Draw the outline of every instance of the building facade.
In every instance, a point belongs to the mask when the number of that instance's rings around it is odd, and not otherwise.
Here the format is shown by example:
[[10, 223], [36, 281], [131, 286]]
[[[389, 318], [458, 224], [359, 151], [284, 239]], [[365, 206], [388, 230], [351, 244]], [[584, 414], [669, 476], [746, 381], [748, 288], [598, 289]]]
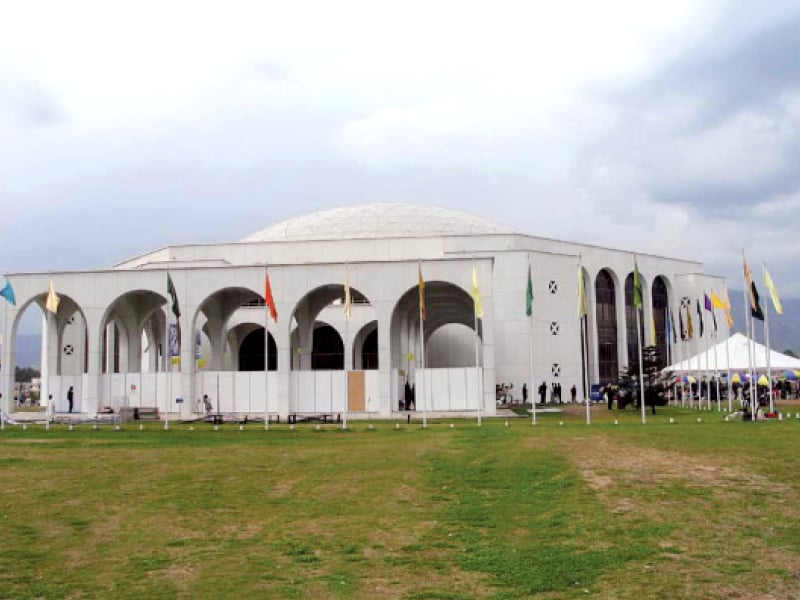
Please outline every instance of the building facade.
[[[197, 399], [207, 393], [218, 411], [257, 415], [330, 412], [389, 419], [405, 407], [408, 389], [412, 388], [416, 412], [495, 414], [495, 385], [506, 382], [518, 397], [524, 382], [532, 395], [540, 384], [560, 383], [565, 400], [573, 384], [582, 400], [586, 385], [614, 380], [638, 349], [633, 304], [634, 253], [525, 235], [489, 220], [455, 211], [410, 205], [372, 204], [324, 211], [278, 223], [234, 243], [171, 246], [141, 255], [104, 270], [9, 274], [19, 303], [8, 307], [3, 355], [3, 398], [9, 411], [16, 335], [21, 314], [34, 302], [44, 311], [41, 397], [52, 395], [57, 411], [66, 408], [66, 389], [75, 388], [76, 409], [91, 414], [105, 407], [152, 406], [186, 418], [196, 411]], [[698, 262], [635, 254], [643, 285], [642, 343], [666, 348], [666, 314], [678, 310], [683, 300], [724, 284], [718, 277], [706, 275]], [[528, 264], [531, 270], [534, 295], [532, 317], [525, 315]], [[44, 309], [51, 281], [61, 300], [56, 314]], [[586, 291], [586, 322], [582, 327], [578, 307], [578, 276]], [[267, 272], [278, 317], [270, 320], [265, 304]], [[482, 318], [475, 317], [473, 273], [484, 305]], [[425, 280], [426, 318], [420, 320], [419, 275]], [[175, 318], [167, 285], [168, 276], [174, 283], [180, 316]], [[350, 290], [349, 319], [344, 310], [346, 287]]]

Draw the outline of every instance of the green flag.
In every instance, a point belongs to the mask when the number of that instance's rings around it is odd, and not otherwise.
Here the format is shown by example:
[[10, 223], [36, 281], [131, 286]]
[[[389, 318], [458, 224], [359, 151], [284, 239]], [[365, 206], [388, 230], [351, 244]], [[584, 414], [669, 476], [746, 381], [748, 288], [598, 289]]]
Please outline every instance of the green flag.
[[633, 294], [633, 303], [635, 308], [640, 309], [643, 307], [643, 302], [642, 283], [637, 264], [636, 259], [634, 259], [634, 274], [633, 287], [634, 285]]
[[529, 264], [528, 266], [528, 274], [526, 294], [526, 315], [531, 317], [533, 306], [533, 288], [532, 284], [531, 269]]
[[172, 305], [171, 309], [176, 318], [180, 318], [180, 313], [176, 290], [172, 281], [170, 274], [168, 272], [167, 283], [167, 290], [170, 296], [172, 301]]

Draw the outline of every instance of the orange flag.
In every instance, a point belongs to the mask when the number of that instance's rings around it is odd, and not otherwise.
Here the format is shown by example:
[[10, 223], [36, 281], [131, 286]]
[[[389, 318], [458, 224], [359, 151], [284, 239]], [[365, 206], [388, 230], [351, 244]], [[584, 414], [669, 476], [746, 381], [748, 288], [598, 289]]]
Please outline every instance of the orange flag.
[[278, 315], [273, 296], [268, 272], [266, 273], [265, 290], [265, 299], [267, 308], [271, 317], [274, 322], [277, 322], [278, 318]]

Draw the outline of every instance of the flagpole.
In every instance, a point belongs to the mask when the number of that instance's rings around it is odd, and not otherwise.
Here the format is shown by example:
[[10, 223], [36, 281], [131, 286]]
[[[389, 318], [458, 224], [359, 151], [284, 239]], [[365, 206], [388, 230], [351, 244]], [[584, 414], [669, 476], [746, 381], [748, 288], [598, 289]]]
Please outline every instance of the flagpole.
[[[483, 401], [483, 394], [482, 371], [479, 360], [479, 350], [478, 343], [479, 339], [477, 298], [473, 296], [474, 310], [474, 319], [475, 337], [474, 341], [475, 353], [475, 363], [478, 376], [478, 386], [479, 384], [478, 395], [477, 425], [481, 427], [482, 421], [481, 409]], [[475, 259], [473, 256], [473, 273], [476, 273], [476, 266]]]
[[[264, 369], [265, 373], [265, 396], [264, 419], [264, 427], [265, 431], [269, 431], [269, 374], [269, 346], [268, 342], [269, 338], [269, 313], [270, 309], [269, 304], [269, 300], [265, 297], [265, 309], [264, 313], [265, 317], [265, 328], [264, 355], [265, 365]], [[265, 262], [265, 295], [267, 291], [266, 284], [269, 281], [268, 276], [268, 266]]]
[[687, 401], [686, 392], [686, 382], [684, 382], [684, 377], [688, 376], [688, 357], [687, 360], [687, 365], [683, 365], [683, 347], [685, 344], [685, 339], [681, 338], [680, 344], [676, 343], [679, 365], [679, 371], [681, 395], [681, 401], [680, 406], [685, 409]]
[[764, 335], [766, 350], [766, 360], [767, 374], [769, 398], [769, 403], [770, 413], [774, 412], [771, 373], [770, 354], [769, 321], [769, 302], [765, 301], [764, 304], [764, 314], [765, 318], [764, 323]]
[[421, 395], [422, 403], [423, 425], [423, 429], [427, 429], [427, 418], [426, 387], [424, 382], [425, 360], [424, 327], [424, 322], [422, 314], [421, 307], [418, 307], [419, 317], [420, 339], [420, 365], [421, 365], [419, 381], [415, 381], [417, 391], [422, 383], [422, 391]]
[[722, 399], [719, 394], [719, 366], [717, 363], [717, 333], [715, 329], [714, 332], [714, 379], [717, 386], [717, 412], [721, 411], [722, 409], [721, 403]]
[[[165, 314], [165, 368], [167, 383], [167, 387], [166, 406], [164, 418], [164, 429], [168, 431], [169, 425], [169, 411], [171, 391], [171, 361], [172, 363], [171, 350], [169, 336], [169, 316], [170, 308], [168, 303]], [[168, 268], [168, 281], [172, 279]]]
[[728, 405], [728, 409], [729, 413], [732, 412], [732, 399], [731, 395], [732, 389], [731, 375], [730, 364], [729, 352], [730, 332], [729, 326], [726, 330], [727, 335], [726, 340], [725, 346], [726, 358], [726, 371], [727, 385]]
[[586, 293], [582, 265], [582, 256], [579, 252], [578, 279], [579, 277], [579, 321], [581, 340], [582, 380], [582, 384], [584, 395], [584, 400], [586, 412], [586, 424], [591, 425], [591, 418], [590, 395], [587, 391], [588, 369], [588, 338], [585, 325], [587, 320], [586, 309]]
[[[775, 412], [775, 406], [772, 397], [772, 366], [770, 363], [770, 355], [771, 353], [769, 341], [769, 302], [764, 301], [764, 342], [767, 347], [767, 386], [769, 393], [769, 412]], [[765, 274], [767, 271], [767, 263], [762, 263]], [[772, 294], [772, 289], [770, 289], [770, 297]], [[772, 301], [774, 302], [774, 297]]]
[[[669, 306], [665, 306], [666, 337], [667, 343], [667, 362], [669, 366], [675, 363], [674, 350], [674, 344], [671, 333], [674, 331], [674, 323], [672, 323]], [[677, 385], [673, 376], [673, 404], [677, 406]]]
[[726, 316], [726, 333], [727, 333], [725, 350], [726, 350], [727, 383], [729, 413], [732, 412], [732, 401], [731, 394], [732, 388], [730, 364], [729, 353], [730, 329], [730, 321], [728, 316], [731, 310], [729, 296], [726, 283], [724, 285], [725, 297], [725, 301], [727, 305]]
[[[531, 384], [529, 387], [529, 393], [531, 398], [532, 410], [532, 426], [537, 425], [536, 403], [534, 389], [535, 384], [534, 375], [534, 352], [533, 331], [534, 333], [533, 322], [532, 297], [527, 297], [527, 289], [526, 291], [526, 305], [529, 301], [531, 304], [530, 314], [528, 315], [529, 335], [529, 380]], [[528, 280], [531, 284], [531, 293], [532, 291], [531, 256], [528, 252]]]
[[752, 316], [750, 310], [752, 306], [748, 299], [748, 294], [753, 292], [747, 289], [750, 283], [747, 278], [747, 265], [744, 250], [742, 248], [743, 264], [745, 278], [744, 293], [744, 306], [747, 336], [748, 366], [751, 375], [750, 388], [750, 397], [751, 419], [755, 420], [756, 411], [754, 409], [756, 395], [753, 390], [753, 383], [758, 383], [753, 381], [753, 360], [751, 344], [752, 338]]
[[643, 367], [642, 357], [641, 338], [641, 312], [639, 308], [636, 308], [637, 324], [637, 340], [639, 363], [639, 378], [640, 398], [642, 423], [646, 425], [646, 412], [644, 398], [644, 390]]
[[[706, 369], [706, 392], [707, 408], [710, 412], [712, 410], [711, 395], [711, 382], [707, 380], [710, 373], [709, 356], [709, 339], [710, 335], [707, 331], [705, 336], [706, 348], [706, 353], [705, 357]], [[701, 315], [701, 320], [705, 321], [704, 320], [704, 316], [701, 309], [700, 313]], [[705, 289], [703, 294], [705, 300]]]
[[343, 365], [345, 377], [345, 403], [343, 415], [342, 429], [347, 430], [347, 420], [349, 408], [349, 373], [347, 363], [348, 356], [352, 353], [348, 350], [349, 338], [349, 325], [351, 296], [349, 273], [349, 263], [346, 263], [346, 294], [345, 301], [346, 305], [345, 310], [345, 338], [343, 346]]
[[7, 346], [9, 342], [7, 334], [7, 310], [8, 302], [4, 302], [3, 337], [2, 352], [0, 368], [4, 370], [2, 379], [4, 383], [2, 387], [7, 396], [4, 401], [0, 401], [0, 430], [5, 430], [5, 424], [4, 416], [5, 412], [5, 407], [8, 406], [8, 413], [10, 414], [12, 410], [13, 394], [11, 390], [13, 386], [13, 381], [9, 381], [9, 374], [11, 361], [6, 359], [6, 349], [9, 349], [8, 356], [10, 357], [11, 346]]

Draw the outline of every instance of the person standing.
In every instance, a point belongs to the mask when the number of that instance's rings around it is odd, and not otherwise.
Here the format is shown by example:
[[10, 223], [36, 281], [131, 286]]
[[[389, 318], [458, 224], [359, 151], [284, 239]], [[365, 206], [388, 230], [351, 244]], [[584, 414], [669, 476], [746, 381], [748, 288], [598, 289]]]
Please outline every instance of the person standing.
[[528, 384], [524, 383], [522, 388], [523, 404], [527, 404], [528, 396], [528, 392], [527, 385]]
[[571, 396], [571, 402], [574, 403], [576, 402], [576, 396], [577, 392], [576, 387], [573, 383], [573, 385], [570, 390]]
[[74, 391], [73, 386], [70, 386], [68, 391], [67, 394], [68, 408], [68, 412], [71, 413], [73, 412], [74, 400]]

